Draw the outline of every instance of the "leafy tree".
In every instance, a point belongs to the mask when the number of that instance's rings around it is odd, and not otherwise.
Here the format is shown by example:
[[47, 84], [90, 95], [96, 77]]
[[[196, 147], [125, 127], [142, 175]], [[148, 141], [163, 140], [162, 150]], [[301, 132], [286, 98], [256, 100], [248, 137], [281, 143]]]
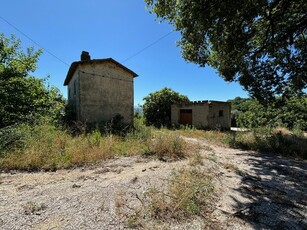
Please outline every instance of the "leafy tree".
[[242, 127], [254, 128], [266, 126], [271, 127], [275, 127], [279, 126], [286, 127], [291, 129], [295, 128], [303, 130], [307, 130], [307, 96], [293, 96], [286, 99], [286, 101], [281, 104], [278, 100], [282, 100], [277, 97], [277, 103], [266, 106], [261, 105], [257, 100], [249, 98], [245, 99], [238, 97], [232, 100], [228, 100], [232, 103], [232, 114], [234, 117], [237, 126]]
[[173, 104], [180, 103], [189, 102], [189, 100], [187, 96], [180, 95], [179, 93], [172, 90], [173, 89], [167, 88], [166, 87], [157, 92], [151, 93], [143, 99], [145, 101], [142, 107], [144, 116], [145, 117], [146, 125], [153, 125], [157, 127], [165, 126], [169, 126], [171, 123], [171, 105]]
[[269, 101], [274, 101], [277, 95], [287, 97], [291, 95], [300, 94], [302, 90], [306, 89], [307, 81], [307, 37], [306, 33], [307, 25], [307, 0], [241, 0], [237, 1], [209, 0], [196, 1], [184, 0], [145, 0], [150, 11], [155, 13], [157, 17], [167, 21], [174, 26], [176, 30], [181, 32], [181, 39], [179, 43], [182, 49], [183, 59], [204, 66], [208, 64], [217, 69], [221, 77], [228, 81], [237, 81], [249, 92], [252, 97], [256, 98], [263, 104]]
[[30, 76], [29, 73], [36, 70], [38, 58], [42, 51], [40, 50], [36, 51], [32, 48], [27, 48], [26, 53], [22, 50], [20, 40], [17, 40], [12, 34], [11, 38], [6, 38], [4, 34], [0, 34], [0, 115], [0, 128], [20, 123], [33, 123], [37, 118], [46, 117], [51, 120], [55, 120], [59, 117], [64, 105], [64, 99], [55, 87], [46, 86], [45, 79], [40, 79]]

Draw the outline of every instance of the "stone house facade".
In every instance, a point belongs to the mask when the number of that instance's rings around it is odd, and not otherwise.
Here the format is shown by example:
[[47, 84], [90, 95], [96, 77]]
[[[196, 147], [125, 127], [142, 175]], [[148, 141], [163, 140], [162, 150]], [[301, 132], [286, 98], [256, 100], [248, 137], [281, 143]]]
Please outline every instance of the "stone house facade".
[[64, 82], [64, 86], [68, 86], [68, 101], [76, 116], [77, 120], [88, 123], [96, 123], [108, 121], [115, 117], [118, 114], [123, 117], [123, 122], [127, 124], [132, 124], [133, 120], [134, 94], [134, 78], [138, 76], [136, 73], [119, 63], [111, 58], [103, 59], [91, 59], [89, 53], [84, 50], [81, 55], [81, 60], [72, 63], [68, 71], [66, 78]]
[[185, 104], [176, 104], [172, 105], [171, 110], [171, 120], [173, 124], [178, 125], [192, 125], [197, 128], [208, 129], [216, 129], [229, 130], [231, 127], [231, 102], [211, 101], [196, 101], [198, 102], [193, 102]]

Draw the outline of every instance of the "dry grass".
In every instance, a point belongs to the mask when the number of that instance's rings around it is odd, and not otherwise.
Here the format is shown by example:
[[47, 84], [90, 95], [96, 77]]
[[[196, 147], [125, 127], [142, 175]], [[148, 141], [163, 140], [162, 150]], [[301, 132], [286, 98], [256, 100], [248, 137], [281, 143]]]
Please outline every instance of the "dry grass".
[[175, 160], [180, 159], [186, 157], [187, 148], [187, 144], [182, 138], [175, 134], [161, 134], [157, 136], [156, 136], [154, 140], [151, 143], [150, 149], [159, 159], [170, 160]]
[[126, 138], [110, 135], [102, 136], [98, 130], [91, 133], [77, 136], [72, 136], [66, 132], [59, 130], [52, 126], [45, 125], [35, 127], [31, 132], [32, 135], [27, 140], [27, 144], [22, 148], [13, 149], [5, 154], [0, 159], [0, 168], [7, 170], [17, 169], [24, 170], [38, 170], [42, 169], [49, 170], [53, 170], [61, 168], [68, 168], [77, 165], [81, 165], [95, 162], [115, 157], [116, 156], [129, 156], [143, 153], [146, 149], [147, 144], [138, 139]]
[[147, 192], [150, 201], [147, 207], [148, 214], [151, 218], [159, 220], [167, 220], [172, 219], [183, 220], [192, 217], [193, 215], [197, 215], [205, 217], [211, 212], [214, 189], [211, 176], [205, 173], [198, 168], [188, 169], [187, 167], [173, 173], [172, 177], [169, 181], [168, 187], [164, 192], [156, 189], [152, 189]]
[[224, 168], [232, 171], [239, 175], [243, 176], [244, 174], [245, 173], [241, 170], [235, 165], [231, 163], [224, 163]]
[[224, 140], [228, 134], [224, 132], [212, 130], [207, 131], [205, 130], [186, 129], [182, 129], [180, 130], [175, 130], [174, 132], [179, 135], [187, 137], [198, 138], [204, 139], [212, 144], [218, 145], [221, 146], [225, 146], [225, 144]]
[[[307, 159], [307, 139], [302, 133], [296, 132], [291, 132], [283, 128], [273, 129], [258, 129], [246, 132], [230, 133], [225, 133], [217, 131], [205, 131], [190, 129], [185, 129], [172, 131], [164, 129], [158, 130], [138, 124], [135, 130], [123, 137], [112, 135], [102, 135], [97, 129], [91, 133], [73, 136], [66, 132], [58, 129], [51, 125], [40, 125], [19, 130], [18, 136], [24, 136], [21, 142], [13, 148], [5, 151], [0, 154], [0, 169], [5, 170], [26, 170], [30, 171], [37, 170], [54, 170], [62, 168], [68, 168], [78, 165], [90, 164], [118, 156], [147, 155], [155, 156], [159, 159], [167, 161], [185, 158], [191, 155], [193, 160], [189, 160], [191, 164], [201, 164], [201, 160], [195, 153], [198, 147], [190, 145], [181, 138], [182, 136], [200, 138], [217, 145], [245, 149], [268, 152]], [[216, 157], [213, 155], [207, 158], [213, 161], [217, 161]], [[208, 152], [213, 150], [208, 148]], [[0, 141], [4, 140], [1, 136]]]
[[69, 168], [77, 165], [91, 164], [103, 160], [109, 159], [118, 156], [124, 156], [143, 155], [150, 154], [164, 160], [175, 160], [185, 157], [187, 149], [185, 141], [177, 135], [168, 134], [160, 135], [153, 139], [149, 128], [140, 129], [123, 137], [112, 135], [102, 135], [97, 129], [91, 133], [73, 136], [66, 132], [57, 129], [53, 126], [49, 125], [40, 125], [27, 130], [26, 134], [27, 138], [25, 141], [26, 145], [19, 148], [14, 148], [4, 154], [0, 155], [0, 169], [7, 170], [25, 170], [29, 171], [42, 170], [54, 170], [62, 168]]
[[190, 166], [194, 166], [203, 165], [203, 158], [202, 154], [198, 151], [197, 151], [193, 153], [192, 153], [189, 158], [189, 164]]
[[280, 155], [295, 157], [305, 159], [307, 159], [307, 139], [302, 132], [293, 132], [283, 128], [269, 129], [271, 128], [259, 128], [251, 131], [245, 132], [241, 132], [230, 134], [225, 138], [225, 142], [232, 148], [238, 148], [246, 150], [255, 150], [255, 151], [272, 153]]
[[160, 229], [160, 227], [171, 222], [182, 223], [193, 219], [197, 216], [202, 217], [205, 223], [210, 223], [210, 219], [214, 204], [214, 186], [211, 175], [205, 172], [200, 167], [195, 166], [191, 167], [184, 167], [178, 170], [174, 171], [172, 175], [163, 188], [150, 188], [143, 194], [141, 198], [137, 195], [136, 196], [141, 205], [133, 208], [126, 206], [126, 213], [121, 212], [122, 217], [129, 228], [143, 228], [147, 229], [150, 225], [150, 229]]
[[27, 202], [23, 207], [24, 214], [28, 215], [39, 214], [39, 213], [47, 208], [45, 204], [40, 204], [32, 202]]
[[233, 164], [229, 163], [226, 163], [223, 165], [225, 169], [230, 169], [228, 170], [234, 171], [238, 170], [238, 167]]

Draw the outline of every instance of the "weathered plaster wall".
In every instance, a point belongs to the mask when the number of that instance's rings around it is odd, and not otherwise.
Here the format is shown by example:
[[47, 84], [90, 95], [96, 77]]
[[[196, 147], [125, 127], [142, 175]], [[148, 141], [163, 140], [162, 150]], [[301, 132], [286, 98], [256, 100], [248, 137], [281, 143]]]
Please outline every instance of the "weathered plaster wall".
[[[211, 104], [209, 106], [209, 113], [208, 120], [209, 128], [215, 129], [216, 128], [230, 129], [231, 125], [231, 104], [229, 103], [223, 103], [211, 102]], [[219, 111], [223, 111], [223, 116], [219, 116]]]
[[[202, 102], [200, 103], [195, 103], [184, 105], [172, 105], [171, 110], [171, 122], [176, 125], [180, 124], [179, 123], [180, 117], [180, 109], [192, 109], [192, 124], [197, 128], [206, 128], [215, 129], [217, 128], [230, 129], [231, 125], [231, 104], [224, 102]], [[221, 117], [220, 114], [221, 109], [223, 114]]]
[[124, 122], [129, 124], [133, 122], [133, 75], [124, 70], [113, 63], [106, 62], [102, 64], [96, 63], [84, 64], [80, 64], [75, 73], [79, 73], [80, 89], [80, 121], [92, 123], [111, 120], [117, 113], [124, 117]]
[[190, 105], [172, 105], [171, 119], [172, 123], [177, 125], [179, 124], [180, 114], [180, 110], [183, 109], [192, 109], [192, 123], [195, 127], [200, 128], [204, 128], [208, 126], [208, 119], [207, 117], [209, 112], [208, 110], [209, 108], [207, 104], [192, 104]]

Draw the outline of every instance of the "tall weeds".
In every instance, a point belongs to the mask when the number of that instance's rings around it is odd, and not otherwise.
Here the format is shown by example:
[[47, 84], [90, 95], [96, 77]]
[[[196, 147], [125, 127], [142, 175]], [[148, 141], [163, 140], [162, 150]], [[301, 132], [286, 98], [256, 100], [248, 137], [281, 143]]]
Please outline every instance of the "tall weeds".
[[272, 129], [270, 128], [258, 128], [251, 131], [243, 132], [239, 132], [228, 135], [224, 140], [229, 146], [235, 148], [239, 148], [247, 150], [253, 150], [263, 152], [272, 153], [280, 155], [296, 157], [304, 159], [307, 159], [307, 139], [302, 132], [294, 131], [292, 132], [283, 128]]
[[68, 168], [77, 165], [89, 164], [119, 156], [145, 155], [149, 153], [160, 158], [167, 156], [172, 159], [178, 158], [184, 155], [184, 146], [185, 144], [181, 138], [167, 135], [156, 139], [152, 137], [152, 128], [144, 126], [140, 123], [131, 131], [124, 136], [119, 136], [111, 134], [102, 134], [97, 128], [89, 133], [85, 133], [75, 136], [64, 130], [59, 129], [52, 125], [47, 124], [32, 126], [20, 127], [6, 133], [6, 135], [0, 135], [0, 140], [8, 140], [1, 146], [2, 150], [0, 156], [0, 169], [7, 170], [11, 170], [15, 169], [32, 171], [33, 170], [54, 170], [62, 168]]

